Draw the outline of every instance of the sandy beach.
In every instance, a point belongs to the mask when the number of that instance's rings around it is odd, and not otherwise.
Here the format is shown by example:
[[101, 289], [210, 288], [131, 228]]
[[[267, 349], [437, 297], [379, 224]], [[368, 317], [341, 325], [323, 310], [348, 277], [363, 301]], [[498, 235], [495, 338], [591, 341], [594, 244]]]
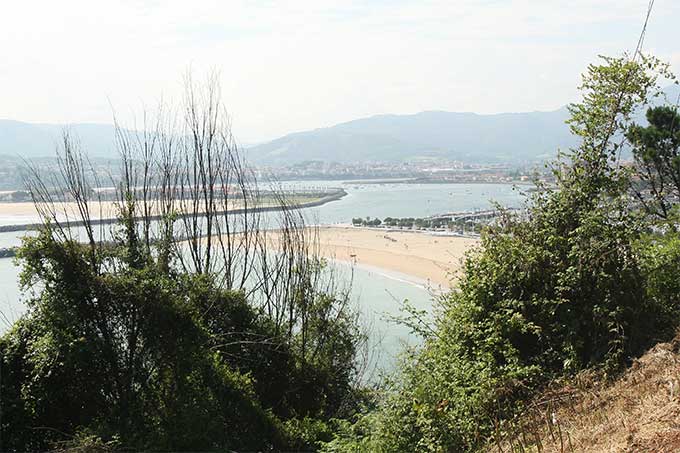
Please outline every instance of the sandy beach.
[[325, 257], [362, 266], [366, 266], [383, 269], [412, 277], [432, 288], [441, 290], [449, 288], [455, 272], [460, 268], [465, 252], [478, 243], [477, 239], [437, 235], [408, 231], [393, 231], [367, 228], [345, 227], [320, 227], [319, 232], [321, 252]]
[[[38, 219], [38, 214], [33, 202], [0, 202], [0, 216], [11, 216], [33, 218]], [[116, 201], [103, 201], [99, 202], [95, 200], [90, 203], [91, 215], [96, 218], [109, 218], [118, 216], [120, 203]], [[54, 202], [54, 209], [60, 214], [65, 213], [72, 217], [78, 213], [78, 209], [76, 203], [72, 202]], [[291, 198], [288, 202], [295, 203], [302, 203], [320, 200], [323, 197], [309, 197], [307, 198]], [[159, 206], [157, 201], [153, 200], [148, 203], [152, 214], [159, 214]], [[241, 201], [229, 201], [229, 209], [238, 209], [244, 206]], [[258, 206], [275, 206], [277, 203], [266, 201], [258, 204]], [[183, 210], [182, 201], [176, 201], [176, 209]], [[141, 212], [141, 201], [137, 206]], [[190, 203], [186, 201], [187, 206], [186, 211]], [[202, 203], [198, 208], [202, 210]]]
[[[35, 206], [33, 202], [0, 202], [0, 215], [9, 216], [18, 216], [36, 218], [38, 215]], [[100, 211], [105, 216], [115, 216], [117, 211], [116, 202], [110, 201], [104, 201], [100, 203], [95, 202], [91, 203], [90, 208], [95, 210], [92, 215], [99, 215]], [[54, 206], [58, 213], [66, 212], [70, 215], [74, 215], [77, 211], [77, 205], [72, 202], [55, 202]]]

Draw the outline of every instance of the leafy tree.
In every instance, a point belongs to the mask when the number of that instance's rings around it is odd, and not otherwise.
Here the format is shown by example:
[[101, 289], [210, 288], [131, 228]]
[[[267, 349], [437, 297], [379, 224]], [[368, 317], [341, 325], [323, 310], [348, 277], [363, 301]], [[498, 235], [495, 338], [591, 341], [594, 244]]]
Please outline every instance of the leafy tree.
[[277, 232], [266, 230], [255, 180], [239, 158], [214, 85], [208, 85], [207, 92], [197, 93], [189, 86], [181, 131], [163, 129], [165, 118], [136, 137], [120, 128], [117, 135], [123, 166], [115, 189], [114, 222], [93, 219], [105, 211], [100, 192], [89, 186], [97, 180], [85, 157], [66, 133], [58, 165], [49, 181], [34, 168], [28, 181], [29, 192], [43, 221], [37, 237], [25, 239], [17, 255], [24, 287], [36, 287], [38, 295], [29, 302], [29, 311], [0, 340], [2, 420], [0, 437], [5, 451], [23, 451], [55, 448], [195, 451], [316, 449], [319, 439], [328, 439], [332, 418], [352, 416], [363, 398], [356, 356], [365, 339], [346, 291], [340, 289], [317, 253], [316, 235], [280, 193], [273, 191], [268, 196], [280, 203]]
[[384, 224], [390, 226], [396, 226], [398, 222], [398, 219], [395, 219], [390, 217], [386, 217], [383, 221]]
[[[19, 259], [25, 264], [22, 280], [23, 285], [42, 285], [41, 296], [30, 302], [30, 312], [3, 339], [3, 370], [18, 379], [3, 382], [3, 391], [14, 392], [16, 404], [4, 414], [11, 423], [3, 431], [4, 446], [24, 450], [28, 445], [41, 449], [82, 428], [93, 429], [106, 439], [119, 438], [124, 446], [131, 448], [177, 449], [209, 449], [242, 446], [258, 449], [281, 445], [282, 440], [275, 421], [258, 403], [251, 380], [231, 367], [209, 348], [210, 337], [199, 319], [199, 300], [201, 296], [180, 280], [159, 273], [153, 265], [126, 265], [116, 273], [97, 273], [89, 260], [90, 254], [87, 247], [75, 242], [59, 244], [46, 231], [36, 238], [28, 239], [20, 251]], [[14, 423], [23, 418], [26, 424]]]
[[633, 125], [627, 132], [627, 136], [633, 146], [633, 152], [641, 181], [635, 193], [637, 197], [649, 213], [667, 220], [671, 213], [671, 206], [677, 203], [680, 199], [680, 116], [676, 107], [664, 106], [649, 108], [646, 114], [648, 126]]
[[[650, 345], [669, 334], [678, 324], [677, 310], [669, 297], [677, 289], [667, 271], [677, 259], [677, 247], [661, 255], [641, 245], [643, 226], [630, 208], [628, 193], [630, 172], [618, 163], [622, 138], [636, 110], [657, 92], [656, 76], [667, 68], [655, 59], [604, 58], [603, 64], [589, 66], [582, 83], [583, 102], [571, 106], [570, 129], [582, 139], [579, 147], [564, 155], [554, 164], [555, 187], [540, 185], [528, 201], [526, 213], [520, 216], [506, 213], [500, 221], [484, 231], [479, 248], [467, 256], [458, 289], [441, 300], [434, 326], [422, 325], [422, 317], [415, 311], [405, 322], [426, 336], [425, 346], [405, 357], [401, 375], [377, 412], [370, 413], [328, 445], [327, 451], [473, 451], [485, 445], [497, 425], [521, 411], [522, 402], [548, 381], [592, 367], [614, 372]], [[664, 270], [663, 277], [650, 280], [654, 268]]]

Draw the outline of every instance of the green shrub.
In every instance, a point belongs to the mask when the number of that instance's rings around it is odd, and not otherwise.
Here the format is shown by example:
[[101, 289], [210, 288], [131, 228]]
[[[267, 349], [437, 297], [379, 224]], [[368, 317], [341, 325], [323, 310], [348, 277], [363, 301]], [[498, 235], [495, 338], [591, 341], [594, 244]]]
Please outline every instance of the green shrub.
[[[274, 327], [270, 319], [248, 303], [243, 292], [217, 289], [210, 275], [161, 273], [153, 260], [134, 258], [135, 265], [127, 265], [117, 249], [102, 250], [94, 263], [88, 246], [72, 242], [58, 243], [46, 230], [36, 238], [27, 239], [18, 256], [25, 268], [21, 279], [27, 285], [41, 285], [39, 296], [29, 302], [29, 311], [10, 331], [0, 338], [3, 379], [0, 397], [3, 402], [2, 446], [9, 451], [42, 450], [70, 445], [76, 449], [92, 440], [108, 446], [113, 439], [123, 449], [212, 451], [226, 449], [267, 450], [316, 445], [318, 440], [330, 440], [326, 423], [332, 417], [350, 414], [358, 396], [353, 388], [355, 348], [360, 335], [352, 311], [341, 309], [334, 295], [316, 294], [306, 299], [309, 318], [304, 341], [295, 333], [292, 338], [284, 338]], [[93, 264], [118, 261], [115, 270], [102, 272]], [[83, 431], [89, 434], [81, 439], [72, 436]]]
[[585, 368], [600, 368], [614, 373], [656, 341], [668, 338], [679, 323], [677, 270], [680, 259], [678, 238], [670, 235], [644, 239], [642, 233], [648, 226], [638, 218], [629, 202], [630, 172], [615, 162], [621, 145], [611, 137], [627, 125], [635, 108], [653, 92], [656, 79], [648, 70], [660, 68], [655, 59], [645, 59], [641, 62], [607, 58], [602, 66], [591, 66], [583, 81], [584, 102], [571, 106], [570, 126], [583, 142], [554, 167], [556, 187], [542, 186], [529, 198], [525, 215], [508, 215], [484, 231], [479, 248], [469, 255], [462, 271], [459, 288], [441, 300], [433, 327], [414, 326], [427, 337], [423, 347], [405, 358], [399, 378], [380, 403], [380, 407], [339, 432], [337, 437], [325, 447], [327, 451], [473, 451], [487, 444], [501, 422], [518, 414], [526, 400], [552, 379], [570, 375]]

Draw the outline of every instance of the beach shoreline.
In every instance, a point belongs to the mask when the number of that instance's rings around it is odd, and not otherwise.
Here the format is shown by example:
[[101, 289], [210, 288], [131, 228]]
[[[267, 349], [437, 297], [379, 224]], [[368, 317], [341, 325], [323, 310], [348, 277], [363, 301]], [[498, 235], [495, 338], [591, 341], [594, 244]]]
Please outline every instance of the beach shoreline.
[[347, 226], [343, 225], [318, 226], [320, 252], [325, 258], [376, 271], [381, 270], [385, 276], [407, 281], [437, 293], [448, 291], [455, 284], [456, 274], [460, 269], [466, 253], [479, 243], [479, 239], [448, 235], [432, 234], [428, 232], [390, 230]]

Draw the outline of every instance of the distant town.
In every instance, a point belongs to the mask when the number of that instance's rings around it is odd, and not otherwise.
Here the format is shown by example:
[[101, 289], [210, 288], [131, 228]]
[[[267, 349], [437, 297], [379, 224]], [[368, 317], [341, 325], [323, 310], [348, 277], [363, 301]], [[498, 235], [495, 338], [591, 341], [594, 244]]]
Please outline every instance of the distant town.
[[[353, 163], [327, 162], [312, 160], [285, 166], [261, 166], [254, 168], [255, 175], [261, 180], [273, 179], [282, 181], [301, 180], [332, 180], [343, 181], [360, 180], [364, 183], [377, 182], [388, 179], [392, 182], [417, 183], [502, 183], [507, 184], [530, 183], [537, 177], [545, 182], [551, 180], [552, 176], [540, 162], [531, 162], [523, 165], [472, 163], [451, 160], [423, 159], [424, 160], [359, 162]], [[25, 201], [25, 194], [12, 194], [12, 192], [22, 190], [24, 186], [23, 179], [26, 163], [20, 158], [0, 155], [0, 192], [1, 201]], [[109, 183], [117, 178], [118, 165], [114, 159], [106, 159], [98, 158], [90, 161], [99, 181]], [[47, 182], [54, 158], [31, 159], [32, 164], [38, 172], [44, 169]]]
[[536, 177], [542, 180], [549, 180], [553, 177], [540, 163], [532, 163], [521, 166], [502, 164], [467, 163], [460, 161], [438, 160], [422, 160], [391, 162], [384, 161], [348, 163], [328, 162], [314, 160], [288, 166], [260, 167], [256, 170], [261, 177], [273, 177], [280, 180], [362, 180], [362, 182], [381, 182], [388, 179], [392, 182], [421, 183], [529, 183]]

